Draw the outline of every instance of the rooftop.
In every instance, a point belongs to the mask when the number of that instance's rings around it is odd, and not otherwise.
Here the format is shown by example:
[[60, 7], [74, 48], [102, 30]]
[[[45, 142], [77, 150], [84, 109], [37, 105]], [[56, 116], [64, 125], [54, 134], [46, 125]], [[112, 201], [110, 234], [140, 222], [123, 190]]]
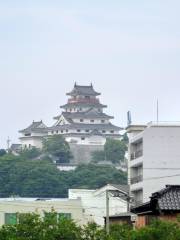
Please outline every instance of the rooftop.
[[101, 94], [97, 92], [94, 90], [92, 83], [90, 86], [84, 86], [78, 85], [75, 83], [73, 90], [71, 92], [67, 93], [67, 95], [74, 96], [80, 95], [91, 96], [97, 96]]
[[24, 129], [19, 131], [21, 133], [27, 132], [31, 132], [36, 131], [34, 132], [41, 130], [42, 132], [42, 130], [47, 128], [47, 126], [41, 121], [36, 121], [38, 122], [33, 121], [31, 125]]

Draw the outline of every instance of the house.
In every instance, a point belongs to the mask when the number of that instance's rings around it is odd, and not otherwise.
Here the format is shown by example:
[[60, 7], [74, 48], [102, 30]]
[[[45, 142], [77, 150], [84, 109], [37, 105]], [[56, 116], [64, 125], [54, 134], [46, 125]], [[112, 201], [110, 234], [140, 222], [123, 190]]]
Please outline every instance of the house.
[[[118, 215], [118, 213], [114, 215], [110, 215], [109, 218], [109, 223], [112, 224], [127, 224], [131, 226], [133, 226], [136, 220], [137, 215], [131, 212], [122, 212], [124, 213], [119, 213]], [[105, 225], [106, 223], [106, 217], [104, 217], [105, 221]]]
[[149, 224], [153, 219], [159, 219], [164, 220], [177, 221], [177, 218], [180, 213], [180, 185], [165, 185], [167, 186], [163, 189], [157, 192], [153, 193], [151, 197], [150, 196], [150, 201], [138, 206], [131, 209], [133, 213], [137, 214], [137, 218], [136, 225], [138, 227], [142, 227]]
[[[87, 222], [92, 221], [93, 221], [102, 226], [104, 225], [104, 217], [106, 213], [106, 191], [109, 191], [109, 214], [112, 215], [120, 213], [127, 212], [128, 206], [127, 199], [122, 196], [129, 194], [129, 187], [126, 185], [121, 185], [109, 184], [101, 188], [93, 190], [85, 189], [69, 189], [69, 199], [76, 199], [80, 198], [82, 202], [82, 206], [84, 211], [84, 216]], [[111, 194], [111, 192], [116, 192], [121, 193], [121, 197], [116, 197]]]
[[179, 173], [180, 165], [180, 123], [162, 122], [152, 122], [145, 125], [130, 125], [127, 127], [127, 131], [129, 139], [128, 162], [128, 176], [130, 188], [131, 195], [133, 195], [135, 201], [135, 205], [141, 204], [147, 202], [152, 193], [157, 191], [162, 188], [167, 184], [180, 184], [180, 177]]
[[82, 225], [86, 223], [84, 218], [82, 204], [80, 199], [48, 199], [28, 198], [1, 198], [0, 201], [0, 226], [4, 225], [5, 224], [13, 224], [17, 223], [18, 219], [18, 217], [17, 213], [21, 214], [22, 213], [36, 213], [43, 217], [45, 216], [45, 212], [51, 212], [52, 208], [55, 212], [57, 212], [58, 217], [65, 217], [73, 219], [77, 224]]

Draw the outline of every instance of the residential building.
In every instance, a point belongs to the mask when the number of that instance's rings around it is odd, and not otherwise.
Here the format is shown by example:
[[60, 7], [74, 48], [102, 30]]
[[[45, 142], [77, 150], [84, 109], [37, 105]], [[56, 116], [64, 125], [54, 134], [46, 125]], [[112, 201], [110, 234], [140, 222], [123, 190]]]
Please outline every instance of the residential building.
[[80, 199], [48, 199], [26, 198], [10, 198], [2, 199], [1, 197], [0, 202], [0, 227], [4, 224], [13, 224], [17, 223], [18, 219], [18, 217], [17, 212], [18, 214], [29, 213], [36, 213], [43, 217], [44, 217], [46, 211], [47, 212], [51, 212], [53, 208], [54, 212], [57, 212], [58, 217], [65, 217], [73, 219], [77, 224], [82, 225], [85, 223], [83, 212], [82, 204]]
[[[109, 184], [99, 189], [94, 190], [82, 189], [69, 189], [69, 199], [76, 199], [80, 198], [82, 202], [82, 204], [84, 211], [84, 216], [87, 222], [92, 221], [93, 221], [100, 225], [104, 226], [104, 217], [106, 214], [106, 191], [119, 191], [117, 192], [128, 194], [129, 189], [127, 185], [119, 185]], [[127, 212], [127, 209], [128, 205], [127, 200], [122, 197], [115, 197], [111, 194], [109, 194], [109, 214], [112, 215], [120, 213]]]
[[[133, 213], [129, 212], [125, 212], [117, 214], [113, 215], [110, 215], [109, 218], [109, 223], [112, 224], [127, 224], [131, 226], [134, 226], [136, 219], [137, 215]], [[105, 220], [105, 225], [106, 223], [106, 217], [104, 218]]]
[[150, 196], [150, 201], [131, 209], [137, 216], [136, 223], [136, 227], [143, 227], [147, 225], [152, 222], [152, 220], [158, 219], [162, 220], [177, 221], [177, 217], [179, 216], [180, 212], [180, 185], [167, 185], [165, 188], [160, 190], [160, 191], [153, 193], [151, 197]]
[[156, 122], [152, 122], [146, 125], [129, 125], [127, 128], [127, 132], [129, 136], [128, 176], [130, 188], [130, 191], [134, 198], [135, 204], [139, 204], [147, 202], [152, 193], [157, 191], [163, 188], [168, 184], [179, 184], [180, 180], [180, 123]]

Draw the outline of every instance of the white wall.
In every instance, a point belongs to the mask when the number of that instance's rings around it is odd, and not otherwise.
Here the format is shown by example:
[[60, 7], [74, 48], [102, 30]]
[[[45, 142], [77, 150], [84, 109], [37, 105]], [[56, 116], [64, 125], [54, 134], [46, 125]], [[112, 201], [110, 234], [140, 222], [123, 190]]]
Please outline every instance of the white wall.
[[[94, 221], [98, 224], [102, 226], [104, 225], [104, 217], [106, 214], [106, 191], [104, 191], [109, 188], [109, 187], [104, 188], [102, 192], [100, 192], [97, 190], [77, 189], [69, 189], [69, 198], [72, 199], [76, 199], [79, 197], [81, 198], [82, 204], [84, 211], [84, 215], [87, 221]], [[127, 212], [127, 202], [119, 198], [110, 197], [109, 205], [110, 207], [110, 215], [119, 214], [117, 213]], [[108, 189], [112, 189], [112, 187], [111, 187]]]

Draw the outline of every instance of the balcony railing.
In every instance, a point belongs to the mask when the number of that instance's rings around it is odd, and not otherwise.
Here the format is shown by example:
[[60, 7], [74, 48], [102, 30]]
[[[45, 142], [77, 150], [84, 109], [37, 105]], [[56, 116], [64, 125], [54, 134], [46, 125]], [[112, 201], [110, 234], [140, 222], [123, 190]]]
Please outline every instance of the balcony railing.
[[142, 175], [138, 175], [138, 176], [131, 178], [130, 182], [132, 183], [130, 184], [134, 184], [142, 181], [143, 180], [143, 176]]
[[142, 156], [143, 154], [143, 150], [139, 150], [134, 152], [131, 154], [131, 160], [133, 160], [137, 158]]

